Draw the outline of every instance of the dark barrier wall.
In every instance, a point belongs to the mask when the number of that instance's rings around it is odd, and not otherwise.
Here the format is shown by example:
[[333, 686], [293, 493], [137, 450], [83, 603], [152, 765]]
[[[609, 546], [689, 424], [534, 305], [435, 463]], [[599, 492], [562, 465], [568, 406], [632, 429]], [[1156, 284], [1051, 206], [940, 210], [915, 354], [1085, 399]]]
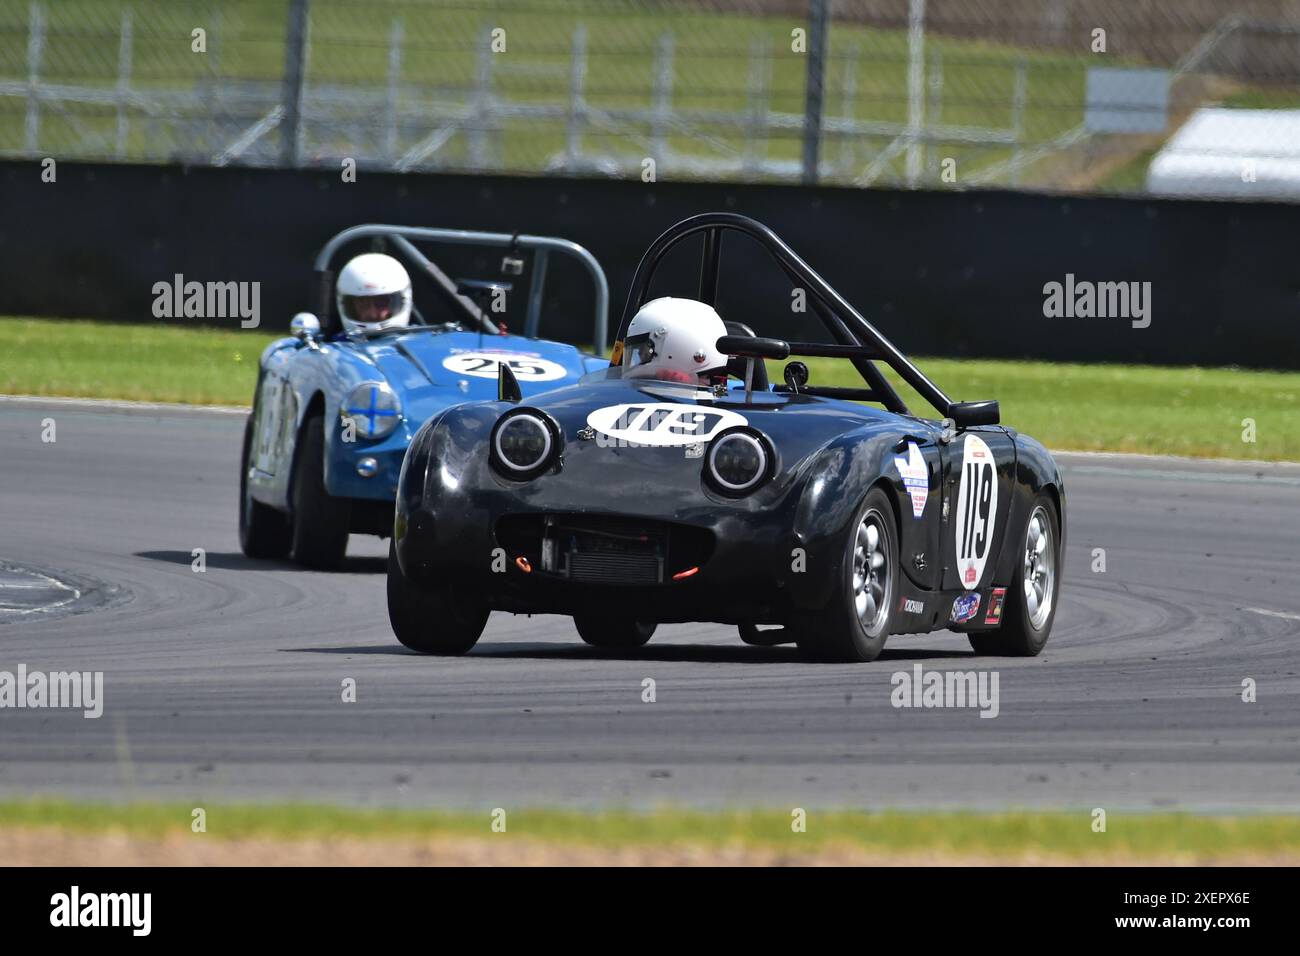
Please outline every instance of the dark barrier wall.
[[[900, 192], [750, 185], [360, 173], [355, 184], [332, 172], [59, 164], [56, 183], [44, 183], [38, 162], [0, 163], [0, 313], [151, 320], [155, 284], [181, 273], [187, 281], [260, 281], [262, 329], [285, 329], [292, 313], [310, 306], [310, 259], [328, 237], [347, 225], [368, 221], [558, 234], [588, 246], [605, 265], [611, 285], [614, 330], [638, 257], [656, 234], [681, 217], [718, 208], [743, 212], [769, 224], [904, 350], [917, 354], [1299, 368], [1300, 207], [1290, 205], [1054, 197], [1004, 192]], [[766, 330], [791, 329], [791, 290], [758, 251], [737, 238], [724, 247], [722, 312]], [[1135, 329], [1132, 318], [1045, 317], [1045, 283], [1066, 283], [1069, 274], [1078, 282], [1150, 282], [1149, 327]], [[589, 339], [590, 315], [577, 272], [558, 269], [544, 334], [582, 342]], [[655, 291], [693, 294], [694, 245]], [[455, 274], [495, 274], [497, 258], [481, 254], [448, 268]]]

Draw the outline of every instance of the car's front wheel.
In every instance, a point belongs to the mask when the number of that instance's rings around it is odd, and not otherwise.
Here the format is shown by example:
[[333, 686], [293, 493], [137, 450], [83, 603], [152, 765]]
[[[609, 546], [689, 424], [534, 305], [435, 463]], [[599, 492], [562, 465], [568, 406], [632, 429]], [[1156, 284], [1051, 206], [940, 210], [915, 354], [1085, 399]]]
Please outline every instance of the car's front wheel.
[[1017, 564], [1017, 579], [1008, 591], [1002, 623], [996, 630], [967, 634], [976, 654], [1002, 656], [1037, 656], [1047, 642], [1054, 620], [1060, 584], [1061, 563], [1059, 521], [1055, 503], [1049, 495], [1040, 494], [1034, 502]]
[[396, 556], [395, 544], [390, 541], [387, 574], [387, 599], [390, 623], [398, 641], [408, 648], [421, 653], [436, 655], [461, 655], [469, 651], [481, 636], [489, 616], [489, 610], [468, 601], [462, 592], [445, 582], [433, 582], [426, 586], [410, 580], [402, 570]]
[[325, 441], [323, 416], [317, 413], [305, 420], [299, 438], [292, 478], [292, 558], [304, 566], [333, 571], [341, 566], [345, 557], [351, 517], [350, 501], [331, 496], [324, 485]]
[[574, 622], [580, 636], [585, 643], [595, 647], [611, 649], [630, 649], [640, 647], [646, 644], [654, 634], [658, 625], [629, 618], [611, 618], [595, 615], [574, 617]]
[[241, 549], [247, 557], [261, 559], [281, 559], [287, 556], [290, 548], [290, 527], [288, 519], [283, 513], [252, 498], [248, 480], [252, 457], [253, 419], [251, 414], [246, 423], [241, 461], [239, 535]]
[[844, 556], [830, 599], [822, 611], [807, 616], [798, 624], [798, 646], [805, 655], [815, 660], [847, 662], [870, 662], [881, 653], [889, 633], [897, 590], [898, 548], [894, 512], [884, 491], [874, 487], [864, 498], [851, 521], [843, 544]]

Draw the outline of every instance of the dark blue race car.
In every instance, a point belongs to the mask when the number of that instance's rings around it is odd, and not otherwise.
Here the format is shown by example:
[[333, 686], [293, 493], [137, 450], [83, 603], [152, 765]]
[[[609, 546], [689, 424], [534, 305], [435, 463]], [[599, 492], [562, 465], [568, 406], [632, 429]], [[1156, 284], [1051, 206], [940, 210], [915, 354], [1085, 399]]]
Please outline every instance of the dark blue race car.
[[[391, 534], [397, 477], [409, 441], [425, 421], [452, 405], [496, 398], [499, 365], [505, 364], [525, 394], [572, 383], [609, 363], [573, 346], [539, 338], [549, 256], [573, 257], [585, 270], [594, 285], [593, 347], [604, 351], [608, 305], [608, 283], [595, 257], [576, 243], [550, 237], [366, 224], [349, 229], [332, 238], [315, 260], [319, 316], [300, 312], [291, 323], [292, 336], [272, 343], [262, 354], [252, 413], [246, 425], [241, 468], [240, 541], [245, 555], [261, 558], [285, 558], [318, 568], [334, 568], [344, 559], [349, 533]], [[485, 247], [501, 257], [501, 277], [454, 280], [420, 250], [428, 244]], [[528, 277], [522, 335], [510, 334], [494, 319], [496, 306], [514, 294], [512, 278]], [[339, 277], [336, 297], [332, 259], [359, 241], [379, 242], [395, 256], [368, 254], [353, 259]], [[413, 304], [407, 267], [421, 277], [428, 296]], [[379, 272], [352, 269], [355, 262], [379, 261]], [[400, 277], [394, 289], [381, 288], [385, 270]], [[356, 271], [356, 288], [344, 288], [350, 270]]]
[[[1058, 605], [1065, 526], [1065, 487], [1051, 455], [1036, 441], [1000, 424], [996, 401], [953, 402], [769, 228], [737, 214], [713, 213], [682, 221], [655, 241], [637, 268], [609, 366], [573, 384], [530, 397], [501, 365], [499, 401], [453, 407], [429, 420], [409, 445], [400, 483], [388, 574], [389, 621], [402, 644], [425, 653], [462, 654], [476, 643], [491, 610], [572, 615], [580, 638], [597, 647], [630, 648], [645, 643], [662, 622], [709, 621], [737, 625], [742, 639], [755, 644], [793, 643], [815, 660], [868, 661], [878, 656], [889, 634], [952, 629], [966, 633], [977, 653], [1035, 655], [1045, 646]], [[719, 315], [718, 274], [723, 236], [739, 231], [769, 253], [826, 330], [824, 342], [765, 337]], [[650, 284], [663, 255], [693, 235], [705, 240], [698, 293], [693, 299], [649, 298]], [[859, 386], [821, 385], [797, 358], [769, 383], [767, 362], [808, 356], [846, 361], [862, 376]], [[935, 419], [913, 414], [875, 363], [884, 362], [936, 409]], [[788, 297], [767, 316], [745, 316], [746, 321], [790, 322]]]

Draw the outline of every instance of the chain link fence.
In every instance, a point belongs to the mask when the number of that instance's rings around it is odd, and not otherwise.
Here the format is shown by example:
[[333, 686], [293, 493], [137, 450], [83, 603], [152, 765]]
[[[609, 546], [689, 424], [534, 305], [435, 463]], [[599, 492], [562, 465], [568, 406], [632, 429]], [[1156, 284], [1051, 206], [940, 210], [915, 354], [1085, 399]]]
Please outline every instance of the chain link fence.
[[991, 186], [1097, 193], [1143, 193], [1300, 199], [1300, 0], [675, 0], [369, 0], [0, 0], [0, 156], [229, 165], [468, 171], [953, 188]]

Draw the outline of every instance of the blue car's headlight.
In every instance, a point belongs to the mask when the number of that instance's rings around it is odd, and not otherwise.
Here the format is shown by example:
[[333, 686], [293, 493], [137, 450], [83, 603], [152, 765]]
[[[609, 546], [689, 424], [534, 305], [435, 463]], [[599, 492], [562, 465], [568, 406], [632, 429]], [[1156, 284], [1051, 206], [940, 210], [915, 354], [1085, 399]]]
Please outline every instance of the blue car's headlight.
[[397, 394], [384, 382], [367, 382], [356, 387], [340, 408], [340, 416], [346, 424], [349, 419], [355, 423], [356, 435], [361, 438], [371, 440], [385, 437], [395, 429], [402, 419], [401, 406]]

